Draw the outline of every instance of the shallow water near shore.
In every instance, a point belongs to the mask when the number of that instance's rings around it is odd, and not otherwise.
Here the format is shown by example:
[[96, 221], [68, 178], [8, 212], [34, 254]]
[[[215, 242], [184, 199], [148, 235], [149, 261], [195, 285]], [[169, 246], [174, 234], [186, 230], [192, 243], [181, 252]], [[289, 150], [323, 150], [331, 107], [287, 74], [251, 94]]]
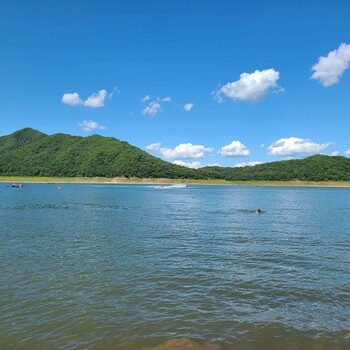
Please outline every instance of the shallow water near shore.
[[[0, 349], [119, 349], [123, 350], [150, 349], [160, 350], [179, 349], [213, 350], [258, 349], [266, 350], [281, 349], [350, 349], [350, 188], [335, 188], [191, 186], [185, 189], [162, 191], [146, 185], [60, 184], [61, 190], [54, 184], [27, 184], [22, 188], [10, 188], [0, 183]], [[263, 214], [255, 214], [255, 208], [262, 208]]]

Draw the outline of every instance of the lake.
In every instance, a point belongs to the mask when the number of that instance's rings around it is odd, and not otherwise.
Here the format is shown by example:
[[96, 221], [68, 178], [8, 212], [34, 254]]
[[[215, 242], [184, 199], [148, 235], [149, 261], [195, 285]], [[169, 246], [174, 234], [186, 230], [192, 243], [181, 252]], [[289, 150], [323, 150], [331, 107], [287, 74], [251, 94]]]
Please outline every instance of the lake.
[[[0, 349], [113, 349], [132, 350], [148, 348], [163, 349], [263, 349], [303, 349], [322, 350], [350, 348], [350, 188], [209, 186], [190, 185], [185, 189], [157, 189], [147, 185], [57, 184], [25, 184], [23, 188], [11, 188], [3, 182], [0, 187]], [[184, 337], [181, 348], [170, 340]], [[263, 214], [255, 214], [255, 208], [262, 208]]]

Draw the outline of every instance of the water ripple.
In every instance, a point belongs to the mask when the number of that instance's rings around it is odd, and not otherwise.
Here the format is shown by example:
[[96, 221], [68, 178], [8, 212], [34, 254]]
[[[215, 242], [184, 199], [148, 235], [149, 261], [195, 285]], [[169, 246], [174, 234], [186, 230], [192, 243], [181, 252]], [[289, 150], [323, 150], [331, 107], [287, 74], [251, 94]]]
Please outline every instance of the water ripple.
[[[0, 296], [0, 349], [107, 349], [138, 350], [146, 348], [158, 350], [169, 349], [220, 349], [224, 350], [245, 349], [350, 349], [350, 268], [348, 228], [350, 224], [349, 193], [348, 189], [325, 189], [317, 191], [305, 191], [295, 188], [190, 187], [180, 191], [158, 191], [146, 186], [119, 186], [97, 187], [86, 185], [66, 185], [61, 192], [47, 185], [28, 185], [21, 192], [3, 191], [0, 215], [0, 269], [1, 273]], [[256, 207], [263, 208], [264, 213], [255, 215]]]

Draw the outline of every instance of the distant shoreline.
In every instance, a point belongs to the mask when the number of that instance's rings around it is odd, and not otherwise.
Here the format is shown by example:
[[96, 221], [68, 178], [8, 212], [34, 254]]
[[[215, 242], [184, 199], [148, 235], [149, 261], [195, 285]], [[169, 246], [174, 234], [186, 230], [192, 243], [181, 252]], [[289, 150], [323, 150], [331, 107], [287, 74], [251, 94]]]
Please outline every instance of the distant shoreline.
[[350, 187], [350, 182], [339, 181], [339, 182], [332, 181], [328, 182], [294, 181], [236, 181], [214, 180], [177, 179], [155, 178], [128, 178], [116, 177], [112, 178], [96, 177], [89, 178], [81, 177], [38, 177], [16, 176], [0, 176], [0, 182], [9, 183], [17, 182], [18, 183], [50, 183], [54, 184], [57, 183], [61, 184], [68, 183], [90, 183], [113, 184], [145, 184], [149, 185], [156, 184], [182, 184], [205, 185], [241, 186], [279, 186], [284, 187], [288, 186], [301, 187]]

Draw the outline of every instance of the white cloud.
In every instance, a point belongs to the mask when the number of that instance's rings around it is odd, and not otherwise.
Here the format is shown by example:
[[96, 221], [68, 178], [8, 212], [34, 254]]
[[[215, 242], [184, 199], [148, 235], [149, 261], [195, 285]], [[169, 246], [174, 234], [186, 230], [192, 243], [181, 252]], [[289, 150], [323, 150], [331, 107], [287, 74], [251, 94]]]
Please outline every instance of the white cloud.
[[307, 155], [316, 154], [321, 152], [334, 143], [330, 142], [322, 144], [315, 143], [308, 139], [304, 139], [293, 137], [288, 138], [282, 138], [275, 142], [270, 145], [267, 149], [269, 155], [293, 156], [294, 155]]
[[98, 92], [99, 93], [94, 93], [88, 97], [86, 101], [84, 101], [84, 106], [85, 106], [92, 108], [97, 108], [102, 107], [104, 106], [104, 102], [107, 95], [107, 91], [103, 89]]
[[345, 154], [346, 156], [350, 156], [350, 149], [346, 151]]
[[76, 92], [74, 93], [65, 93], [62, 98], [61, 101], [65, 104], [67, 104], [71, 106], [75, 106], [83, 104], [83, 102], [80, 98], [79, 94]]
[[[82, 100], [77, 92], [73, 93], [65, 93], [62, 98], [61, 100], [62, 102], [71, 106], [83, 105], [87, 107], [94, 108], [104, 107], [105, 98], [107, 97], [107, 91], [105, 89], [101, 89], [98, 93], [94, 93], [88, 97], [85, 101]], [[113, 92], [109, 94], [108, 95], [109, 99], [110, 98], [115, 94], [119, 93], [119, 91], [115, 87], [113, 91]]]
[[[152, 117], [156, 115], [159, 112], [163, 112], [162, 105], [163, 102], [172, 102], [172, 101], [171, 97], [165, 97], [161, 99], [158, 97], [153, 101], [148, 102], [147, 106], [145, 106], [142, 112], [143, 115], [147, 115]], [[150, 96], [149, 95], [145, 95], [141, 102], [145, 102], [150, 100]]]
[[190, 143], [180, 144], [173, 149], [161, 146], [161, 143], [154, 143], [146, 146], [146, 150], [152, 153], [157, 153], [161, 154], [163, 158], [168, 159], [190, 159], [195, 158], [193, 159], [203, 158], [206, 152], [212, 152], [213, 150], [212, 148], [208, 148], [204, 146], [200, 145], [194, 145]]
[[156, 142], [158, 143], [155, 143], [148, 145], [145, 147], [146, 151], [153, 153], [159, 153], [161, 151], [162, 147], [160, 142]]
[[232, 167], [244, 167], [248, 166], [250, 167], [260, 164], [264, 163], [259, 161], [254, 161], [252, 162], [247, 162], [237, 163]]
[[202, 163], [197, 161], [191, 162], [185, 162], [180, 160], [176, 160], [171, 163], [178, 165], [179, 165], [190, 168], [195, 169], [206, 167], [222, 167], [222, 164], [218, 163], [214, 163], [202, 164]]
[[186, 103], [184, 106], [184, 110], [187, 112], [191, 110], [192, 109], [194, 104], [192, 103]]
[[78, 123], [78, 125], [82, 130], [87, 131], [91, 131], [97, 129], [107, 129], [103, 126], [98, 125], [98, 123], [91, 120], [85, 120], [80, 123]]
[[149, 100], [150, 98], [150, 96], [149, 95], [145, 95], [141, 100], [141, 102], [145, 102]]
[[143, 115], [147, 115], [152, 117], [156, 115], [159, 111], [162, 111], [160, 103], [155, 101], [150, 101], [147, 106], [143, 109], [142, 113]]
[[320, 80], [319, 81], [323, 86], [328, 87], [333, 85], [339, 82], [339, 79], [346, 69], [348, 69], [350, 60], [350, 45], [345, 44], [341, 44], [338, 49], [335, 50], [328, 53], [327, 57], [319, 56], [318, 62], [311, 67], [314, 72], [310, 79]]
[[231, 144], [224, 146], [220, 149], [222, 150], [217, 153], [225, 156], [229, 157], [244, 156], [249, 156], [250, 154], [250, 152], [248, 148], [243, 144], [239, 141], [232, 141]]
[[172, 164], [174, 164], [190, 168], [194, 169], [198, 169], [198, 168], [202, 167], [202, 166], [201, 162], [185, 162], [180, 160], [176, 160], [172, 162], [174, 163]]
[[339, 151], [334, 151], [329, 155], [332, 156], [339, 156]]
[[181, 144], [177, 146], [173, 149], [167, 149], [163, 151], [163, 155], [166, 159], [187, 158], [202, 158], [205, 156], [205, 152], [212, 152], [213, 150], [212, 148], [208, 148], [201, 145], [194, 145], [190, 143], [185, 143], [187, 144]]
[[[242, 100], [252, 102], [257, 102], [265, 97], [268, 91], [278, 87], [276, 83], [279, 78], [279, 72], [272, 69], [269, 69], [260, 71], [258, 70], [250, 74], [248, 73], [242, 73], [239, 80], [232, 82], [230, 82], [223, 86], [218, 90], [214, 92], [215, 95], [218, 102], [222, 102], [222, 95], [234, 100]], [[277, 91], [281, 90], [280, 87]]]

